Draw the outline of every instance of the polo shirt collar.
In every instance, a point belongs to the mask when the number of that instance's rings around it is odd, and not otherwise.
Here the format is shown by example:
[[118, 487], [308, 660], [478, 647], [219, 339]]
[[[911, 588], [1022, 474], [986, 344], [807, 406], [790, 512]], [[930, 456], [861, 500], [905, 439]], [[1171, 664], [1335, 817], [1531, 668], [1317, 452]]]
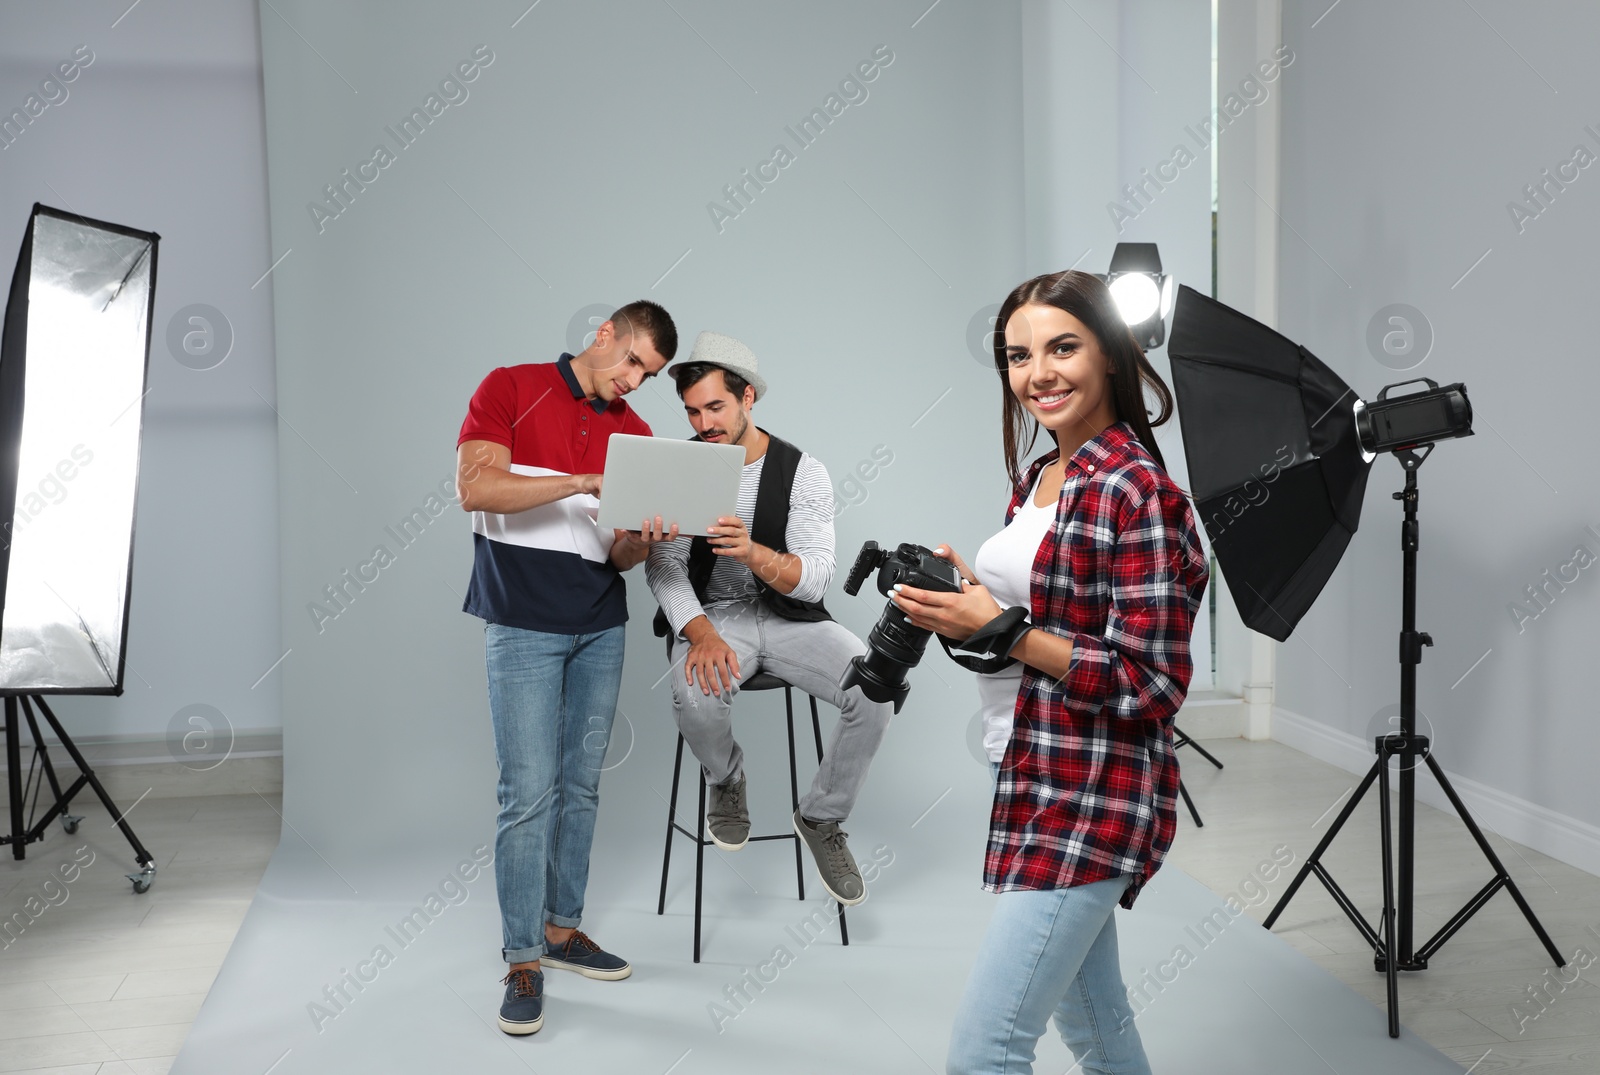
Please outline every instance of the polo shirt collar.
[[569, 388], [574, 398], [579, 401], [586, 401], [596, 413], [604, 413], [610, 404], [598, 397], [593, 400], [585, 400], [586, 395], [577, 377], [571, 367], [573, 356], [569, 353], [563, 352], [556, 363], [559, 371]]

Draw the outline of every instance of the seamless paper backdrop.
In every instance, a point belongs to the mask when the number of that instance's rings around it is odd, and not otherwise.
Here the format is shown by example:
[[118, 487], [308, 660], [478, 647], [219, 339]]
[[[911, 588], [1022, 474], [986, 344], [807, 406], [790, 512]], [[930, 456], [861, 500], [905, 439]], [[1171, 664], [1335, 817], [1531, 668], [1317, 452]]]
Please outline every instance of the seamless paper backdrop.
[[[592, 321], [636, 296], [660, 300], [678, 322], [684, 355], [696, 332], [709, 327], [747, 341], [772, 387], [755, 417], [823, 460], [836, 485], [840, 571], [827, 600], [839, 618], [864, 637], [883, 600], [845, 598], [838, 586], [862, 540], [948, 542], [969, 555], [1001, 523], [1007, 496], [998, 447], [999, 385], [967, 344], [970, 319], [1023, 278], [1019, 15], [1016, 6], [943, 5], [913, 28], [919, 5], [816, 4], [755, 10], [708, 3], [482, 4], [445, 11], [427, 4], [325, 6], [279, 0], [261, 6], [276, 307], [281, 468], [285, 819], [335, 869], [350, 871], [413, 844], [469, 847], [492, 833], [495, 776], [484, 680], [481, 622], [459, 611], [472, 557], [468, 517], [450, 501], [455, 439], [469, 395], [489, 369], [578, 350]], [[646, 784], [664, 779], [673, 739], [662, 646], [648, 631], [654, 604], [639, 570], [628, 576], [631, 618], [624, 687], [600, 819], [656, 818], [662, 808]], [[929, 770], [975, 767], [963, 740], [977, 701], [969, 679], [934, 655], [917, 674], [911, 699], [874, 771], [875, 794], [925, 796]], [[669, 383], [655, 382], [630, 398], [659, 435], [691, 434]]]

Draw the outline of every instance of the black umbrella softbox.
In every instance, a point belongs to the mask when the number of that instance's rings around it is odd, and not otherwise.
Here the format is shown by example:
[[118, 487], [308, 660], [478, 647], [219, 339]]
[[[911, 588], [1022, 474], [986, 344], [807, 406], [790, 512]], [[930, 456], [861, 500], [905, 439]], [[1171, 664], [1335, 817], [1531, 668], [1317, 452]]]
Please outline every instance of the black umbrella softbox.
[[1279, 641], [1285, 641], [1330, 578], [1357, 526], [1370, 462], [1358, 443], [1353, 411], [1358, 396], [1311, 352], [1248, 317], [1185, 286], [1180, 287], [1168, 349], [1194, 499], [1244, 624]]

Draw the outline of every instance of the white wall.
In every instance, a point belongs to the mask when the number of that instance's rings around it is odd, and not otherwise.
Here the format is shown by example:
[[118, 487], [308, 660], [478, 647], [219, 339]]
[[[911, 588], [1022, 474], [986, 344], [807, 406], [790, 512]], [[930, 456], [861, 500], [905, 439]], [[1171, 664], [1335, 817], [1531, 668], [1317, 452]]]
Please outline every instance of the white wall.
[[[1600, 160], [1600, 74], [1591, 60], [1600, 9], [1581, 3], [1526, 5], [1490, 0], [1469, 6], [1439, 0], [1397, 6], [1285, 4], [1283, 38], [1297, 53], [1283, 92], [1280, 328], [1327, 362], [1364, 395], [1412, 375], [1467, 384], [1476, 411], [1476, 437], [1442, 444], [1420, 472], [1419, 628], [1435, 638], [1419, 669], [1419, 704], [1444, 767], [1471, 780], [1483, 817], [1506, 834], [1600, 871], [1600, 809], [1591, 785], [1600, 734], [1591, 674], [1600, 627], [1600, 568], [1568, 567], [1565, 588], [1550, 586], [1543, 610], [1530, 604], [1525, 590], [1571, 561], [1578, 546], [1600, 557], [1600, 503], [1592, 413], [1600, 382], [1592, 327], [1593, 243], [1600, 230], [1600, 168], [1581, 168], [1536, 219], [1517, 224], [1507, 206], [1525, 201], [1524, 187], [1573, 157], [1576, 146]], [[1386, 456], [1375, 462], [1361, 528], [1322, 599], [1278, 652], [1278, 704], [1290, 714], [1279, 736], [1332, 755], [1370, 738], [1385, 706], [1397, 702], [1401, 508], [1387, 496], [1403, 484], [1399, 464]], [[1368, 351], [1368, 323], [1381, 308], [1399, 302], [1417, 308], [1432, 326], [1433, 350], [1416, 369], [1399, 373]], [[1519, 602], [1540, 614], [1520, 624], [1509, 608]]]
[[[0, 5], [0, 113], [24, 107], [32, 94], [55, 99], [0, 148], [0, 264], [10, 271], [34, 201], [161, 234], [134, 557], [125, 693], [121, 698], [62, 698], [53, 706], [71, 734], [161, 738], [178, 712], [196, 702], [215, 707], [236, 731], [279, 728], [279, 679], [261, 676], [279, 658], [276, 418], [270, 280], [254, 285], [268, 267], [262, 94], [255, 4], [240, 0], [130, 5], [115, 3]], [[194, 304], [211, 307], [218, 337], [231, 326], [232, 352], [212, 369], [196, 369], [222, 356], [177, 358], [167, 339], [170, 324]], [[64, 87], [39, 86], [82, 46], [90, 62]]]
[[[1294, 49], [1283, 49], [1280, 0], [1214, 0], [1217, 8], [1215, 149], [1217, 157], [1216, 298], [1271, 326], [1278, 324], [1279, 245], [1282, 228], [1275, 208], [1280, 200], [1280, 151], [1282, 104], [1286, 86], [1293, 83]], [[1246, 739], [1265, 739], [1271, 735], [1276, 642], [1243, 626], [1219, 564], [1214, 574], [1212, 594], [1215, 610], [1217, 687], [1245, 698]]]
[[[1196, 0], [1097, 0], [1070, 6], [1045, 0], [1028, 0], [1023, 4], [1024, 138], [1027, 274], [1073, 268], [1104, 273], [1117, 242], [1158, 242], [1164, 270], [1181, 282], [1209, 294], [1211, 271], [1211, 164], [1208, 152], [1185, 130], [1210, 112], [1210, 5]], [[1195, 664], [1192, 691], [1211, 687], [1209, 611], [1203, 606], [1192, 641]], [[1180, 422], [1175, 418], [1155, 431], [1158, 443], [1176, 480], [1188, 487]], [[1148, 353], [1154, 367], [1172, 384], [1164, 345]], [[1147, 174], [1159, 177], [1134, 200], [1122, 191], [1125, 185], [1146, 183]], [[1181, 145], [1195, 156], [1185, 167], [1172, 163]], [[1176, 173], [1177, 179], [1163, 183], [1158, 175]]]

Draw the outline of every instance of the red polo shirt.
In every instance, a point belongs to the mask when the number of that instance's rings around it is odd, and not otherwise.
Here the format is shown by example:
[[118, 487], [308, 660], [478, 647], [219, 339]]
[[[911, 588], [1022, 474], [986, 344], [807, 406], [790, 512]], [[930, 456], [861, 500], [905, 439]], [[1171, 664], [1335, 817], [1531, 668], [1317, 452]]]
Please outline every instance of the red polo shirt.
[[[614, 533], [597, 525], [598, 498], [581, 493], [515, 514], [473, 512], [474, 565], [463, 610], [493, 623], [552, 633], [578, 634], [598, 632], [627, 622], [625, 582], [608, 559]], [[572, 355], [563, 353], [557, 362], [495, 368], [473, 394], [457, 443], [486, 439], [511, 449], [510, 472], [523, 475], [562, 475], [604, 472], [608, 438], [615, 432], [651, 436], [651, 428], [623, 401], [588, 401], [571, 367]]]

